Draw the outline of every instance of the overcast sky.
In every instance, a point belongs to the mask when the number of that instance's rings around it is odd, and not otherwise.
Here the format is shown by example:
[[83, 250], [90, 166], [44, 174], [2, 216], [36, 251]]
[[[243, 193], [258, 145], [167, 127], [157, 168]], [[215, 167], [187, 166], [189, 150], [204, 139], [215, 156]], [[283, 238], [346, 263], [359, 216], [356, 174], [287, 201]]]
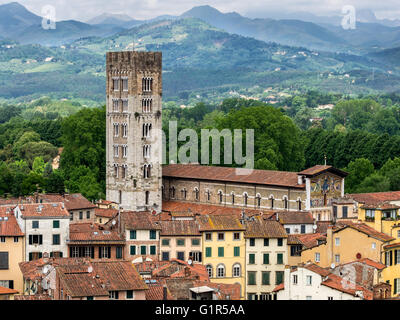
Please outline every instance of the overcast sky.
[[[373, 10], [378, 18], [400, 19], [400, 0], [254, 0], [250, 1], [238, 0], [210, 0], [206, 1], [200, 0], [20, 0], [19, 2], [33, 12], [42, 16], [42, 8], [47, 5], [51, 5], [55, 7], [56, 11], [56, 20], [76, 19], [77, 20], [86, 21], [93, 17], [106, 12], [112, 13], [127, 14], [133, 18], [138, 19], [146, 19], [166, 14], [178, 15], [195, 6], [207, 4], [214, 7], [223, 12], [230, 12], [235, 11], [243, 15], [251, 17], [267, 17], [273, 12], [292, 12], [301, 11], [308, 12], [319, 15], [340, 15], [344, 5], [353, 5], [357, 10], [366, 9]], [[0, 5], [11, 1], [0, 0]]]

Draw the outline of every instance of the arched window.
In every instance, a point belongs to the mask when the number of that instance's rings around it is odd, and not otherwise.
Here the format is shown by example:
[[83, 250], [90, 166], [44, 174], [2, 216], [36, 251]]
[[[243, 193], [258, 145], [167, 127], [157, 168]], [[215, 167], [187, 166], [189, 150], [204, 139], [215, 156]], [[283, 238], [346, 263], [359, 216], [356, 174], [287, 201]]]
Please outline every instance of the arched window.
[[248, 194], [245, 192], [243, 195], [243, 202], [244, 206], [247, 206], [248, 202]]
[[206, 197], [207, 201], [210, 201], [210, 193], [209, 189], [206, 189]]
[[170, 189], [170, 198], [175, 198], [175, 190], [176, 190], [174, 186], [173, 185]]
[[150, 178], [151, 176], [151, 165], [149, 164], [145, 164], [143, 167], [143, 176], [146, 180], [146, 178]]
[[217, 267], [217, 277], [220, 278], [225, 277], [225, 266], [223, 264], [219, 264]]
[[284, 203], [284, 209], [288, 209], [288, 199], [285, 195], [283, 199]]
[[258, 194], [256, 196], [256, 205], [259, 209], [261, 206], [261, 196], [262, 195]]
[[241, 275], [241, 265], [239, 263], [235, 263], [233, 266], [232, 275], [234, 277], [240, 277]]
[[147, 191], [145, 193], [145, 204], [148, 205], [149, 203], [150, 193], [151, 192]]
[[196, 201], [199, 201], [199, 190], [196, 186], [196, 188], [194, 188], [195, 198]]
[[187, 192], [185, 188], [184, 187], [181, 191], [182, 198], [185, 199], [186, 199], [187, 195]]
[[115, 164], [113, 165], [114, 169], [114, 177], [117, 178], [118, 178], [118, 164]]
[[122, 178], [125, 179], [127, 174], [127, 165], [123, 164], [125, 165], [122, 165]]
[[223, 203], [223, 194], [221, 190], [218, 191], [219, 203]]
[[213, 276], [213, 270], [212, 265], [207, 265], [206, 268], [209, 278], [212, 278]]

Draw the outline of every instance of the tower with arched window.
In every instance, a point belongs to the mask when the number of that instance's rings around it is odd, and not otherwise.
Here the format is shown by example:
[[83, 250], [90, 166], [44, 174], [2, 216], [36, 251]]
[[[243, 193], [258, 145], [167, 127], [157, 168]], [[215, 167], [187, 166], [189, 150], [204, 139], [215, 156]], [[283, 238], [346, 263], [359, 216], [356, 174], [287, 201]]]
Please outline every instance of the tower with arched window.
[[106, 140], [106, 199], [119, 203], [123, 209], [136, 211], [153, 210], [160, 212], [162, 199], [161, 190], [162, 181], [161, 176], [162, 148], [161, 122], [162, 78], [162, 52], [130, 52], [108, 52], [106, 56], [106, 93], [107, 97], [106, 104], [107, 129]]

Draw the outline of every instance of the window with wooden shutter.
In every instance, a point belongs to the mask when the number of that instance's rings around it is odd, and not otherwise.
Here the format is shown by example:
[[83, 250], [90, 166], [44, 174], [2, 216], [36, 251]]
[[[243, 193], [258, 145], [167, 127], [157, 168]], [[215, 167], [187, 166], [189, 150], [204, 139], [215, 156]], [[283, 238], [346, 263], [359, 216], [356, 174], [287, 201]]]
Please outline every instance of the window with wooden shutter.
[[9, 253], [7, 252], [0, 252], [0, 270], [8, 270], [9, 268]]

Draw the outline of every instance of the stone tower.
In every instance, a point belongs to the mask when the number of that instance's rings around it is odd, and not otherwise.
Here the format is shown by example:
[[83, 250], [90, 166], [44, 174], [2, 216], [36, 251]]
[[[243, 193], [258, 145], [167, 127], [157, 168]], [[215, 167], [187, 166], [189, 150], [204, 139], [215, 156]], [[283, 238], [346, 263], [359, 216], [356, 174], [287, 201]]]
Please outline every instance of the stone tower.
[[106, 199], [119, 203], [124, 210], [144, 211], [149, 210], [161, 211], [161, 194], [162, 174], [161, 170], [162, 154], [162, 137], [161, 133], [162, 125], [161, 111], [162, 105], [162, 52], [131, 52], [108, 52], [106, 56], [106, 93], [107, 97], [106, 106], [107, 127], [106, 140]]

